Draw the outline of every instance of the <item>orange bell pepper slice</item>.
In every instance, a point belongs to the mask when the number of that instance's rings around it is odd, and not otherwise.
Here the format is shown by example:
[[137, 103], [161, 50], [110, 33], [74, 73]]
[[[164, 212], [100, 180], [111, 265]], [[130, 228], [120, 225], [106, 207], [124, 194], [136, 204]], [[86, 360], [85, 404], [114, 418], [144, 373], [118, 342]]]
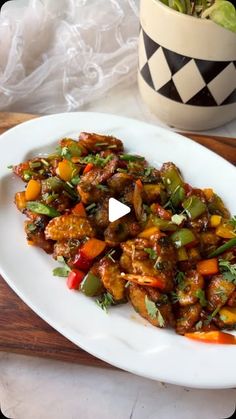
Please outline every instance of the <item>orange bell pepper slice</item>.
[[86, 241], [80, 249], [80, 251], [83, 255], [89, 259], [94, 259], [104, 251], [106, 247], [106, 243], [103, 241], [94, 238], [92, 238], [87, 241], [87, 243]]
[[197, 269], [198, 273], [204, 276], [217, 274], [219, 271], [218, 261], [217, 258], [211, 258], [213, 259], [203, 260], [199, 261], [197, 264]]
[[40, 194], [41, 190], [41, 185], [40, 181], [32, 179], [30, 179], [26, 187], [25, 193], [25, 197], [26, 201], [32, 201], [37, 199]]
[[120, 276], [122, 277], [122, 278], [128, 281], [136, 283], [139, 285], [148, 286], [157, 288], [162, 289], [164, 289], [166, 284], [165, 283], [164, 279], [160, 277], [155, 277], [147, 275], [129, 274], [124, 274]]
[[75, 215], [77, 215], [81, 217], [85, 217], [87, 216], [85, 208], [82, 202], [81, 202], [77, 204], [72, 208], [72, 213]]
[[137, 179], [136, 182], [135, 182], [139, 189], [141, 190], [143, 187], [142, 181], [139, 179]]
[[209, 331], [207, 332], [201, 332], [185, 333], [184, 337], [185, 336], [191, 339], [196, 340], [203, 342], [217, 344], [236, 344], [236, 338], [234, 335], [227, 333], [219, 331]]

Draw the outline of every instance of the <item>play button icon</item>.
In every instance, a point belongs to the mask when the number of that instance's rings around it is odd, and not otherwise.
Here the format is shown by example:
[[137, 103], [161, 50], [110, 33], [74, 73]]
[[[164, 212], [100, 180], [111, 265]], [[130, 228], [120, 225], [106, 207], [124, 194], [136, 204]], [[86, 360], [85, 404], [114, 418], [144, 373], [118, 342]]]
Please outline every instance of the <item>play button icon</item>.
[[111, 198], [109, 199], [108, 208], [108, 213], [109, 221], [112, 222], [113, 222], [117, 220], [130, 212], [132, 210], [128, 206], [113, 198]]

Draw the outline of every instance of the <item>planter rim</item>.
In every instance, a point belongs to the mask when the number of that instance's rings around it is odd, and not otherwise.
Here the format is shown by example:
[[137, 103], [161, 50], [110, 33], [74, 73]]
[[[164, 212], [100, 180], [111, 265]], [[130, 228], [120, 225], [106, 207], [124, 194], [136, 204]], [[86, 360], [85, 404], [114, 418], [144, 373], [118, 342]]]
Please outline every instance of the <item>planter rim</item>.
[[157, 5], [162, 8], [168, 13], [172, 14], [173, 15], [175, 14], [178, 20], [179, 19], [189, 19], [189, 22], [190, 24], [193, 19], [196, 23], [196, 19], [199, 23], [199, 25], [207, 25], [210, 27], [211, 25], [214, 29], [216, 25], [218, 27], [230, 33], [234, 34], [234, 32], [229, 30], [230, 29], [225, 28], [222, 26], [208, 19], [204, 18], [198, 18], [195, 16], [189, 15], [175, 10], [164, 4], [162, 1], [158, 0], [148, 0], [151, 2], [156, 5], [154, 7]]

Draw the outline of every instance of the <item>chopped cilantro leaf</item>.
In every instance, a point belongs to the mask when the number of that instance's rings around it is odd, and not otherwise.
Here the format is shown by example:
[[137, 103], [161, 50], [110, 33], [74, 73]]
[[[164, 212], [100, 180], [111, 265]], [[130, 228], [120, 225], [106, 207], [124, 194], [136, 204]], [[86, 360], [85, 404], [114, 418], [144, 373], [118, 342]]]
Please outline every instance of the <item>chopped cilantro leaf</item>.
[[220, 270], [224, 278], [228, 281], [234, 283], [232, 284], [236, 284], [236, 264], [230, 264], [230, 262], [226, 260], [222, 259], [219, 259], [219, 264]]
[[198, 289], [195, 294], [195, 295], [199, 300], [200, 303], [202, 307], [206, 307], [207, 305], [207, 301], [205, 295], [205, 291], [201, 289]]
[[146, 294], [145, 299], [145, 304], [148, 314], [151, 318], [152, 319], [157, 319], [159, 326], [162, 327], [165, 325], [165, 322], [163, 317], [160, 311], [154, 302], [149, 299]]
[[204, 322], [205, 325], [209, 325], [212, 320], [216, 315], [219, 311], [220, 310], [220, 306], [218, 306], [212, 313], [207, 316], [207, 318]]
[[182, 271], [178, 271], [175, 277], [175, 282], [177, 283], [179, 290], [184, 290], [185, 286], [185, 275]]
[[108, 292], [101, 297], [101, 298], [96, 300], [96, 302], [100, 308], [106, 312], [109, 307], [114, 304], [114, 300], [112, 295]]
[[152, 319], [156, 319], [158, 310], [155, 303], [148, 298], [146, 294], [145, 299], [145, 304], [148, 314], [151, 318]]
[[64, 146], [66, 147], [62, 147], [61, 150], [61, 156], [67, 159], [70, 159], [72, 156], [68, 147]]
[[171, 294], [171, 300], [173, 304], [177, 303], [179, 300], [178, 294], [176, 292], [172, 291]]

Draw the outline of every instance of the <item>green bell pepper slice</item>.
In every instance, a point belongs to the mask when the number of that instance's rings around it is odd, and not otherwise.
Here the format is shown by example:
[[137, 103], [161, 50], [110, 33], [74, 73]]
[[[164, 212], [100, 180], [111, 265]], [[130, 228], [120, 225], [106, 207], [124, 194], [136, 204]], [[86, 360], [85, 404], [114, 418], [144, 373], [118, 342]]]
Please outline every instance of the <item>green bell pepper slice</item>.
[[84, 278], [80, 285], [80, 290], [87, 296], [93, 297], [94, 296], [101, 294], [104, 288], [102, 282], [99, 277], [98, 277], [91, 272], [88, 272], [88, 273]]
[[151, 215], [150, 218], [154, 225], [160, 229], [160, 230], [165, 231], [176, 231], [178, 227], [178, 226], [170, 221], [159, 218], [155, 216]]
[[175, 232], [171, 235], [171, 239], [174, 244], [176, 248], [180, 248], [196, 240], [196, 238], [194, 234], [191, 230], [186, 228], [182, 228]]
[[163, 165], [163, 167], [161, 171], [161, 177], [165, 187], [170, 197], [170, 199], [174, 207], [176, 207], [182, 202], [185, 197], [184, 182], [177, 168], [174, 164], [168, 163]]
[[182, 205], [185, 210], [186, 213], [191, 220], [193, 220], [203, 214], [206, 210], [206, 204], [202, 202], [200, 198], [194, 195], [193, 195], [183, 201]]

